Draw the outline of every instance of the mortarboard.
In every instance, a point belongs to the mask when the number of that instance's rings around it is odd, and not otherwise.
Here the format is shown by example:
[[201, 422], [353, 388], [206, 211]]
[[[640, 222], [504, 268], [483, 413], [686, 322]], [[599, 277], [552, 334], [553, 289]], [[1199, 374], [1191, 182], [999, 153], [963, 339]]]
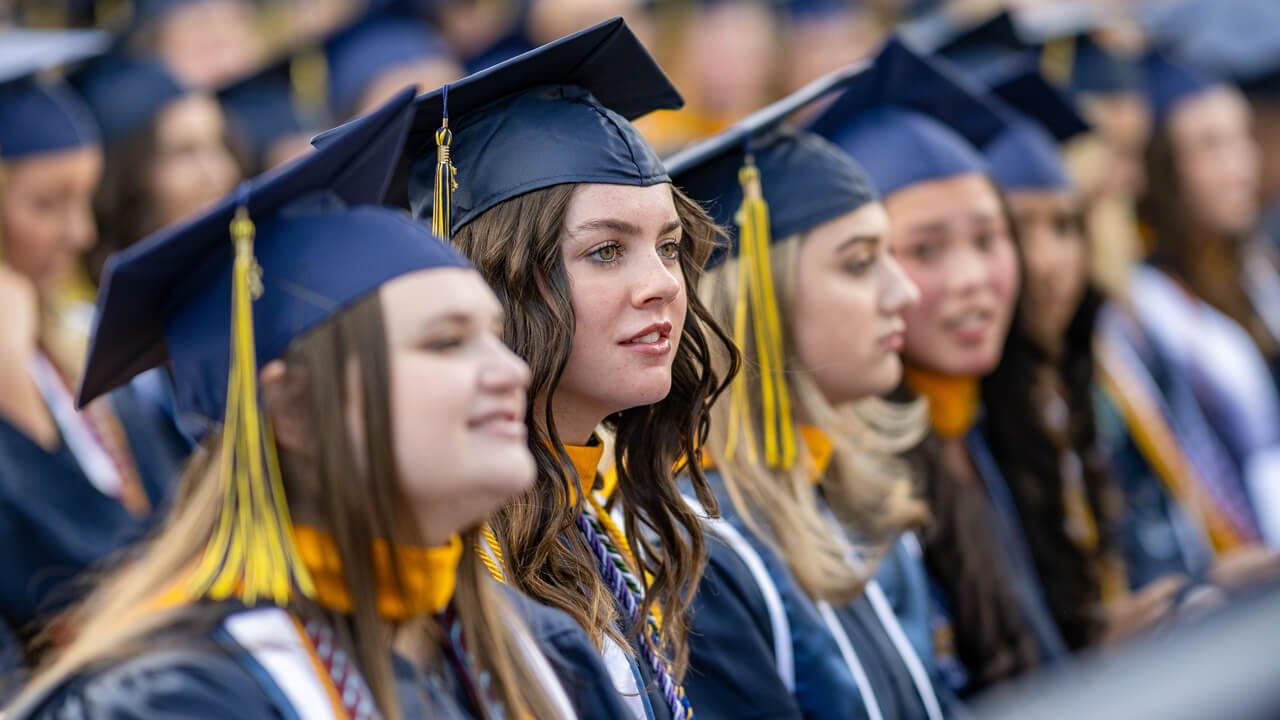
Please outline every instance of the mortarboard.
[[1222, 85], [1222, 81], [1205, 70], [1192, 64], [1168, 50], [1152, 50], [1144, 58], [1142, 64], [1148, 101], [1152, 110], [1154, 126], [1163, 126], [1177, 106], [1185, 101]]
[[447, 237], [490, 208], [513, 197], [558, 184], [585, 182], [646, 186], [670, 181], [658, 155], [629, 121], [656, 109], [678, 109], [684, 102], [671, 82], [621, 18], [615, 18], [548, 44], [419, 97], [405, 153], [414, 162], [409, 181], [410, 203], [417, 218], [431, 217], [437, 234]]
[[978, 150], [992, 141], [1007, 125], [999, 110], [983, 99], [983, 95], [943, 61], [920, 55], [897, 37], [891, 38], [864, 71], [851, 78], [842, 94], [811, 124], [810, 129], [837, 144], [863, 167], [880, 193], [886, 196], [915, 183], [973, 172], [986, 173], [989, 168]]
[[129, 138], [147, 127], [164, 108], [174, 101], [186, 95], [187, 91], [159, 62], [149, 59], [137, 59], [121, 54], [111, 54], [88, 63], [71, 76], [70, 81], [87, 104], [102, 132], [106, 144], [111, 145]]
[[328, 94], [330, 113], [334, 118], [345, 119], [352, 116], [369, 85], [380, 73], [398, 66], [417, 61], [450, 56], [450, 48], [424, 22], [396, 14], [384, 14], [374, 17], [364, 17], [336, 34], [326, 42], [325, 51], [327, 56], [329, 89]]
[[1141, 94], [1143, 86], [1140, 58], [1136, 50], [1129, 52], [1115, 45], [1102, 42], [1104, 34], [1119, 28], [1116, 16], [1094, 6], [1078, 5], [1063, 5], [1027, 15], [1020, 26], [1025, 37], [1040, 46], [1041, 66], [1047, 77], [1073, 95], [1086, 94]]
[[[673, 183], [706, 207], [714, 219], [732, 234], [730, 248], [714, 253], [707, 266], [719, 265], [730, 254], [738, 259], [738, 290], [734, 342], [745, 348], [749, 342], [748, 321], [759, 352], [758, 370], [763, 396], [760, 404], [765, 435], [764, 461], [771, 467], [789, 467], [794, 463], [796, 452], [783, 355], [784, 341], [772, 276], [769, 245], [856, 210], [877, 198], [868, 176], [840, 149], [816, 134], [784, 126], [785, 119], [797, 110], [832, 92], [862, 66], [856, 66], [816, 81], [800, 91], [757, 112], [727, 130], [669, 158], [667, 164]], [[726, 451], [730, 456], [736, 451], [738, 431], [751, 405], [746, 400], [745, 376], [740, 375], [733, 386], [732, 441]], [[752, 433], [741, 432], [749, 459], [757, 458]]]
[[179, 411], [222, 423], [224, 458], [221, 468], [225, 498], [218, 531], [187, 592], [192, 596], [220, 599], [242, 591], [248, 604], [260, 597], [282, 606], [294, 590], [310, 594], [310, 578], [297, 558], [275, 461], [274, 443], [258, 404], [257, 376], [260, 366], [282, 354], [291, 342], [395, 277], [429, 268], [469, 266], [462, 257], [402, 213], [371, 205], [381, 200], [411, 117], [411, 91], [405, 91], [371, 114], [352, 123], [342, 137], [284, 167], [244, 183], [238, 191], [195, 219], [156, 233], [107, 260], [85, 376], [77, 399], [81, 406], [145, 370], [169, 362]]
[[1072, 103], [1033, 66], [1027, 64], [1022, 70], [993, 83], [989, 90], [1001, 101], [1007, 104], [1007, 127], [983, 148], [992, 176], [1004, 190], [1054, 190], [1071, 188], [1071, 183], [1058, 151], [1058, 144], [1089, 131], [1089, 126]]
[[218, 97], [232, 130], [247, 143], [257, 165], [261, 167], [275, 142], [291, 136], [311, 134], [332, 124], [325, 102], [324, 60], [319, 52], [302, 51], [276, 61], [252, 75], [219, 90]]
[[46, 71], [89, 58], [105, 50], [110, 41], [105, 34], [91, 31], [0, 30], [0, 159], [10, 160], [28, 155], [80, 147], [98, 142], [98, 132], [91, 114], [81, 101], [63, 81], [37, 77]]
[[1181, 57], [1241, 86], [1247, 93], [1271, 96], [1280, 96], [1280, 4], [1270, 0], [1234, 0], [1228, 3], [1193, 0], [1154, 10], [1147, 23], [1148, 28], [1158, 43], [1175, 48]]

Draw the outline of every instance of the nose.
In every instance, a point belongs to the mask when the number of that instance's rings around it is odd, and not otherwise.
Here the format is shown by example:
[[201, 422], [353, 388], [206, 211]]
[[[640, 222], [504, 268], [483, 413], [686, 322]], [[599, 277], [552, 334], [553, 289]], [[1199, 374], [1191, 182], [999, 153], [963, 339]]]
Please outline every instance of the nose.
[[528, 392], [531, 382], [531, 371], [527, 363], [496, 336], [490, 336], [485, 346], [482, 370], [480, 374], [481, 387], [495, 393], [517, 392], [522, 395]]
[[952, 293], [964, 295], [978, 291], [989, 282], [989, 270], [982, 253], [972, 246], [966, 244], [954, 251], [950, 266], [946, 269], [949, 280], [948, 288]]
[[899, 314], [920, 301], [920, 292], [918, 287], [905, 272], [893, 256], [886, 254], [883, 260], [884, 271], [881, 294], [881, 304], [883, 311], [887, 314]]
[[637, 308], [652, 303], [666, 305], [678, 297], [684, 287], [684, 281], [679, 262], [664, 260], [656, 250], [641, 264], [636, 264], [637, 276], [634, 281], [633, 292], [633, 303]]

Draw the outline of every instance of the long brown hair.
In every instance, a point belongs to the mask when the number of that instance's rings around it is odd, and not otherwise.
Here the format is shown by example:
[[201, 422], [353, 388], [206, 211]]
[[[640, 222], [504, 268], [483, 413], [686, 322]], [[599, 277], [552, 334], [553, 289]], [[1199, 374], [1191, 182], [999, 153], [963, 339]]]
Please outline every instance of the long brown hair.
[[[859, 542], [872, 558], [882, 555], [904, 530], [922, 524], [927, 514], [909, 472], [894, 456], [920, 440], [928, 428], [923, 403], [894, 407], [872, 400], [835, 408], [826, 401], [811, 377], [795, 369], [792, 329], [784, 322], [785, 383], [799, 414], [833, 441], [832, 463], [821, 479], [822, 491], [839, 521], [859, 534]], [[849, 561], [850, 542], [823, 515], [814, 492], [812, 468], [803, 449], [796, 465], [784, 471], [751, 461], [741, 453], [726, 457], [732, 401], [727, 395], [716, 404], [710, 439], [706, 447], [725, 482], [727, 493], [744, 521], [763, 541], [773, 544], [807, 595], [834, 603], [846, 603], [858, 595], [876, 570], [875, 563], [859, 568]], [[725, 325], [732, 324], [738, 290], [738, 258], [731, 258], [704, 276], [699, 293], [714, 316]], [[797, 260], [802, 236], [792, 236], [773, 244], [770, 251], [779, 315], [789, 319], [795, 291]], [[754, 406], [762, 396], [756, 343], [748, 336], [741, 347], [747, 396]], [[797, 438], [802, 438], [796, 418], [791, 419]], [[754, 436], [762, 437], [762, 429], [754, 427]], [[759, 417], [759, 408], [753, 407], [752, 417]]]
[[1213, 237], [1196, 218], [1184, 190], [1177, 161], [1177, 149], [1166, 123], [1154, 129], [1145, 154], [1147, 185], [1136, 203], [1138, 218], [1147, 232], [1151, 243], [1150, 262], [1188, 286], [1192, 293], [1237, 322], [1247, 331], [1268, 359], [1280, 355], [1280, 339], [1271, 334], [1246, 293], [1243, 274], [1244, 246], [1253, 238], [1236, 236]]
[[[570, 286], [559, 245], [566, 212], [576, 184], [564, 184], [538, 190], [498, 204], [456, 232], [454, 242], [489, 281], [506, 310], [505, 341], [530, 364], [533, 378], [528, 412], [529, 442], [539, 470], [535, 486], [495, 515], [494, 527], [505, 552], [509, 579], [516, 588], [551, 606], [569, 613], [598, 644], [607, 635], [621, 641], [613, 598], [600, 577], [592, 551], [573, 526], [583, 503], [552, 414], [553, 398], [567, 362], [575, 329]], [[720, 232], [702, 208], [673, 187], [671, 192], [685, 233], [679, 262], [688, 292], [688, 310], [672, 370], [672, 387], [667, 397], [656, 403], [619, 412], [603, 421], [615, 437], [614, 458], [619, 478], [614, 501], [620, 506], [642, 577], [652, 578], [645, 588], [642, 614], [657, 606], [663, 616], [662, 643], [679, 678], [686, 662], [687, 608], [705, 562], [706, 547], [699, 519], [681, 499], [673, 468], [685, 458], [693, 457], [707, 436], [710, 408], [737, 368], [737, 351], [692, 291]], [[711, 512], [719, 511], [698, 463], [690, 463], [689, 472], [692, 490]], [[731, 359], [722, 379], [712, 367], [713, 343]]]
[[[394, 462], [389, 404], [390, 382], [381, 303], [376, 292], [292, 344], [285, 355], [286, 374], [270, 403], [283, 412], [301, 412], [311, 443], [303, 450], [281, 454], [281, 468], [291, 513], [333, 536], [354, 608], [349, 615], [338, 615], [307, 599], [295, 600], [290, 610], [305, 618], [321, 618], [330, 625], [363, 674], [384, 717], [400, 719], [400, 708], [389, 649], [399, 629], [378, 616], [372, 562], [374, 539], [387, 538], [393, 548], [421, 544], [421, 532], [409, 511]], [[213, 536], [222, 492], [218, 482], [220, 437], [214, 432], [186, 470], [175, 512], [157, 535], [145, 544], [139, 561], [110, 576], [66, 621], [76, 641], [55, 656], [37, 677], [30, 692], [34, 694], [75, 674], [143, 651], [151, 634], [173, 626], [183, 611], [140, 612], [191, 571]], [[525, 632], [484, 570], [477, 551], [478, 530], [463, 533], [464, 550], [454, 603], [476, 664], [489, 675], [491, 692], [516, 716], [553, 717], [556, 713], [522, 655], [517, 633]], [[361, 400], [365, 442], [362, 448], [354, 447], [343, 419], [352, 393]], [[438, 662], [439, 631], [432, 622], [420, 623], [426, 657], [415, 658], [430, 667]], [[393, 579], [402, 592], [402, 577]]]

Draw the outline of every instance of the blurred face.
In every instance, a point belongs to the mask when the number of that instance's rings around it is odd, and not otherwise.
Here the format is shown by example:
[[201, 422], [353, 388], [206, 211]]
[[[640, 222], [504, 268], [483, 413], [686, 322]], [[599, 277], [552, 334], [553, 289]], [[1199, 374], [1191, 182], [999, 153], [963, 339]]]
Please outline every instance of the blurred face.
[[669, 184], [640, 187], [584, 183], [575, 190], [565, 216], [561, 244], [563, 260], [569, 278], [576, 324], [571, 350], [554, 402], [555, 421], [566, 442], [584, 442], [596, 425], [610, 414], [663, 400], [670, 390], [672, 368], [686, 315], [687, 297], [680, 261], [683, 234]]
[[4, 163], [4, 180], [0, 184], [0, 260], [30, 280], [41, 294], [47, 296], [58, 289], [80, 254], [92, 247], [96, 239], [92, 202], [102, 173], [103, 161], [101, 151], [94, 146], [41, 154]]
[[187, 87], [204, 90], [214, 90], [247, 75], [265, 60], [266, 48], [258, 29], [252, 3], [242, 0], [202, 0], [180, 4], [167, 12], [157, 28], [156, 51], [163, 64]]
[[204, 95], [191, 95], [168, 104], [157, 117], [155, 141], [156, 147], [151, 187], [158, 218], [162, 226], [172, 224], [206, 208], [233, 190], [241, 178], [239, 169], [226, 144], [224, 118], [219, 106], [211, 97]]
[[1132, 200], [1142, 193], [1146, 185], [1144, 153], [1151, 134], [1151, 113], [1144, 98], [1137, 94], [1087, 95], [1082, 103], [1090, 121], [1104, 141], [1108, 154], [1107, 168], [1100, 178], [1101, 186], [1097, 188], [1087, 188], [1088, 192]]
[[918, 291], [888, 251], [888, 216], [882, 204], [874, 203], [815, 227], [802, 240], [797, 256], [792, 324], [797, 367], [812, 376], [828, 403], [834, 406], [893, 390], [901, 381], [902, 367], [899, 355], [905, 343], [905, 310], [918, 300]]
[[439, 57], [404, 64], [390, 68], [371, 79], [352, 117], [362, 115], [376, 108], [400, 91], [412, 84], [421, 89], [432, 89], [455, 81], [464, 75], [464, 70], [459, 64], [446, 57]]
[[[388, 282], [380, 290], [388, 344], [394, 449], [397, 469], [429, 544], [443, 544], [452, 533], [475, 525], [509, 497], [531, 486], [536, 469], [526, 444], [525, 403], [531, 376], [527, 367], [501, 340], [502, 312], [497, 299], [476, 271], [459, 267], [416, 272]], [[362, 417], [356, 402], [352, 418]]]
[[760, 107], [768, 101], [776, 71], [778, 54], [774, 33], [775, 18], [765, 4], [756, 2], [719, 3], [702, 9], [692, 30], [687, 33], [687, 61], [682, 65], [696, 74], [693, 95], [699, 109], [713, 117], [736, 119]]
[[1052, 351], [1058, 347], [1083, 294], [1086, 280], [1088, 251], [1078, 204], [1073, 193], [1066, 191], [1021, 191], [1006, 194], [1022, 246], [1026, 275], [1023, 299], [1026, 310], [1025, 317], [1032, 335], [1041, 346]]
[[997, 193], [987, 178], [976, 173], [924, 182], [898, 190], [885, 200], [891, 223], [891, 250], [920, 292], [920, 303], [907, 311], [906, 358], [915, 365], [953, 376], [982, 376], [992, 371], [998, 363], [1013, 313], [1019, 278], [1016, 253]]
[[1182, 186], [1193, 213], [1201, 225], [1214, 232], [1236, 234], [1251, 231], [1257, 219], [1257, 197], [1260, 179], [1259, 150], [1252, 136], [1250, 111], [1244, 98], [1235, 90], [1221, 87], [1186, 100], [1175, 108], [1168, 119], [1168, 129], [1175, 151], [1175, 160]]

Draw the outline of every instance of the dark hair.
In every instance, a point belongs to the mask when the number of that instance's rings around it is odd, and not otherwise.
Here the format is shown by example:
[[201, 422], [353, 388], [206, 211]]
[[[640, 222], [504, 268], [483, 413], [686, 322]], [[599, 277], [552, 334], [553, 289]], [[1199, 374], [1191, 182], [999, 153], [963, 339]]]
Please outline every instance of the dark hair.
[[[546, 402], [528, 404], [529, 443], [539, 468], [536, 486], [498, 512], [493, 526], [501, 540], [512, 585], [533, 597], [571, 615], [598, 642], [606, 633], [618, 637], [614, 600], [598, 575], [594, 554], [574, 525], [583, 501], [567, 464], [552, 412], [552, 400], [567, 362], [576, 325], [568, 276], [561, 255], [561, 236], [565, 215], [576, 185], [564, 184], [538, 190], [498, 204], [459, 230], [453, 240], [491, 284], [506, 311], [505, 339], [533, 370], [530, 397]], [[706, 550], [700, 519], [682, 500], [676, 481], [676, 464], [686, 464], [691, 486], [704, 506], [715, 513], [718, 506], [698, 463], [685, 463], [706, 440], [711, 407], [737, 370], [738, 354], [729, 337], [720, 329], [694, 293], [702, 267], [720, 233], [703, 209], [672, 186], [672, 195], [686, 235], [679, 260], [688, 296], [688, 311], [672, 370], [672, 387], [663, 400], [610, 415], [603, 423], [615, 433], [614, 458], [619, 480], [613, 501], [620, 505], [642, 578], [649, 575], [642, 614], [656, 606], [662, 611], [664, 652], [670, 652], [677, 678], [687, 656], [688, 605], [705, 562]], [[714, 342], [732, 359], [728, 377], [718, 378], [712, 364]]]

